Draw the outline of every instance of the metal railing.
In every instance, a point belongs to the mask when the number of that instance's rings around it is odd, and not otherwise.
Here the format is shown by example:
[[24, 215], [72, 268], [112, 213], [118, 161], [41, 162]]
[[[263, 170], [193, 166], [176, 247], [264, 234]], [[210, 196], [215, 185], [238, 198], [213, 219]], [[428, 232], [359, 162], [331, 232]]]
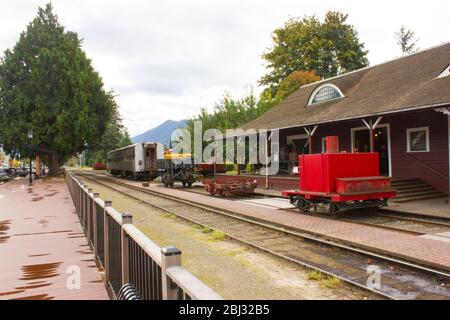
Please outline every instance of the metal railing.
[[135, 286], [144, 300], [189, 300], [193, 299], [210, 300], [218, 300], [222, 298], [187, 270], [181, 266], [181, 251], [175, 247], [159, 247], [132, 224], [132, 215], [128, 213], [120, 213], [112, 207], [112, 201], [104, 201], [85, 184], [77, 179], [69, 171], [66, 175], [66, 180], [83, 229], [89, 244], [94, 251], [96, 263], [105, 270], [105, 285], [111, 297], [115, 300], [121, 288], [126, 284], [131, 284]]

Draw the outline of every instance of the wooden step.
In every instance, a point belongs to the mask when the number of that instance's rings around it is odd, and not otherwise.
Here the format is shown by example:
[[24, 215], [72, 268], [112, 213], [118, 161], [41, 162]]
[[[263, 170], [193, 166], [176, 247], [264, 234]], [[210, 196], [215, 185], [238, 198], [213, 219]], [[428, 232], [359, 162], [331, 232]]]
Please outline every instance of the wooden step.
[[432, 186], [424, 184], [425, 185], [416, 185], [400, 187], [394, 187], [398, 192], [402, 192], [419, 191], [432, 190], [436, 190]]
[[425, 200], [429, 199], [442, 198], [447, 196], [445, 195], [441, 193], [442, 194], [431, 195], [417, 196], [413, 196], [404, 198], [396, 199], [395, 202], [400, 203], [410, 202], [420, 200]]
[[400, 203], [403, 202], [407, 202], [419, 200], [423, 200], [437, 198], [446, 196], [442, 192], [436, 189], [422, 180], [417, 178], [399, 178], [391, 180], [391, 186], [397, 190], [397, 196], [395, 201]]
[[395, 181], [391, 181], [391, 185], [394, 186], [399, 186], [412, 185], [421, 184], [425, 184], [423, 180], [417, 179], [410, 179], [412, 180]]
[[416, 191], [408, 192], [396, 193], [398, 194], [397, 198], [403, 198], [412, 196], [416, 196], [431, 195], [433, 196], [437, 194], [442, 194], [443, 196], [443, 193], [435, 189], [431, 189], [433, 190], [420, 191]]

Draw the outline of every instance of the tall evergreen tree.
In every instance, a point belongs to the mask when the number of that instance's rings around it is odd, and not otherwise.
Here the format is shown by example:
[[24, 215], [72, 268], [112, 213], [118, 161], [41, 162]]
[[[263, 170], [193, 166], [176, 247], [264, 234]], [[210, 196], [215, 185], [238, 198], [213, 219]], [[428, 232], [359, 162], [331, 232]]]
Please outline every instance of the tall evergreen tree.
[[58, 174], [60, 165], [73, 155], [83, 150], [86, 145], [93, 144], [101, 138], [111, 117], [114, 101], [104, 90], [102, 80], [81, 48], [82, 42], [76, 33], [66, 30], [58, 21], [57, 16], [53, 13], [51, 4], [47, 4], [44, 8], [39, 8], [38, 15], [27, 27], [12, 50], [6, 50], [0, 62], [0, 139], [8, 153], [26, 155], [28, 151], [27, 144], [27, 132], [30, 128], [33, 132], [32, 147], [49, 151], [49, 166], [51, 175]]
[[86, 154], [86, 162], [89, 166], [96, 162], [106, 163], [107, 157], [107, 153], [115, 149], [127, 146], [132, 144], [130, 136], [127, 130], [122, 123], [122, 120], [119, 113], [117, 104], [115, 102], [111, 93], [109, 94], [113, 103], [113, 110], [111, 118], [107, 125], [104, 133], [101, 139], [97, 142], [92, 145], [89, 145]]

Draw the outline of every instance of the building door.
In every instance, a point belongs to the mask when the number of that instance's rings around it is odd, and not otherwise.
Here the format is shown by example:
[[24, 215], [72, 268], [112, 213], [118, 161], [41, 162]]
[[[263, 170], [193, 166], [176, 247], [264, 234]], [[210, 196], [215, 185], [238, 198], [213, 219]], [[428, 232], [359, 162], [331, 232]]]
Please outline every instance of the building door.
[[[381, 125], [374, 130], [374, 146], [375, 152], [379, 153], [380, 174], [384, 176], [390, 176], [390, 133], [388, 125]], [[370, 131], [365, 127], [351, 129], [352, 130], [353, 151], [357, 152], [370, 152]]]

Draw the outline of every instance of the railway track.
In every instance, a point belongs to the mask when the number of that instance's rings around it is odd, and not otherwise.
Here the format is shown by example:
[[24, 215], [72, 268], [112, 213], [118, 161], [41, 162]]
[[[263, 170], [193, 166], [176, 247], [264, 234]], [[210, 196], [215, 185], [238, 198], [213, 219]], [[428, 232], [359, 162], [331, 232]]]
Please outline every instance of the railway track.
[[[379, 228], [413, 234], [418, 236], [427, 234], [432, 235], [442, 232], [450, 232], [450, 219], [425, 215], [404, 213], [397, 212], [386, 210], [382, 210], [387, 213], [383, 213], [380, 212], [368, 214], [364, 212], [368, 210], [358, 209], [360, 210], [354, 210], [355, 214], [343, 213], [337, 217], [341, 221], [345, 221]], [[196, 186], [192, 188], [183, 188], [182, 191], [206, 195], [208, 194], [203, 187]], [[280, 197], [260, 195], [255, 195], [253, 196], [245, 196], [241, 199], [270, 199], [274, 198], [287, 200], [286, 198]], [[336, 219], [336, 217], [330, 217], [328, 214], [314, 213], [322, 218]], [[300, 214], [297, 208], [288, 209], [279, 207], [280, 209], [296, 211]]]
[[[174, 214], [188, 221], [205, 227], [222, 231], [230, 238], [278, 257], [340, 279], [345, 282], [385, 298], [394, 299], [450, 299], [450, 278], [449, 274], [372, 252], [323, 239], [307, 234], [286, 229], [252, 220], [231, 212], [208, 207], [179, 198], [170, 197], [160, 193], [135, 186], [104, 176], [77, 172], [79, 177], [86, 179], [132, 198], [162, 211]], [[370, 275], [366, 267], [375, 266], [381, 275], [381, 287], [372, 286], [367, 280]]]

